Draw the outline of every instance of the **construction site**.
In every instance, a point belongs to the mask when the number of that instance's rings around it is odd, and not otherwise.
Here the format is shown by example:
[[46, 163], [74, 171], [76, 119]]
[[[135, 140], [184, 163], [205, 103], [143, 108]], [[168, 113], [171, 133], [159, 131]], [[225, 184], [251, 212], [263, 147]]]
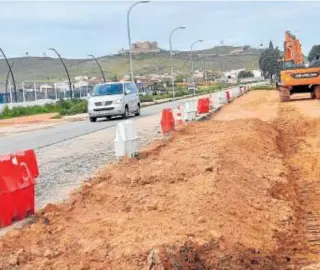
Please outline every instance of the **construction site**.
[[[145, 4], [150, 1], [133, 2], [127, 14], [129, 49], [118, 52], [129, 56], [131, 76], [129, 81], [105, 82], [94, 87], [92, 96], [84, 97], [86, 113], [62, 114], [48, 110], [17, 115], [11, 114], [13, 108], [5, 107], [6, 114], [0, 120], [0, 236], [0, 270], [269, 270], [320, 270], [320, 55], [306, 61], [300, 40], [289, 31], [285, 31], [283, 51], [273, 47], [271, 40], [269, 47], [258, 52], [261, 80], [254, 80], [254, 74], [217, 88], [200, 92], [195, 86], [194, 67], [192, 62], [193, 89], [183, 96], [175, 95], [175, 75], [171, 66], [171, 92], [159, 93], [165, 97], [142, 102], [134, 80], [132, 55], [161, 52], [156, 41], [130, 42], [129, 13], [136, 4]], [[66, 67], [59, 53], [51, 48], [59, 56], [69, 78], [70, 100], [73, 99], [71, 81]], [[23, 105], [13, 104], [20, 110], [28, 108], [23, 89]], [[185, 25], [173, 29], [169, 37], [171, 62], [172, 54], [171, 35]], [[1, 49], [13, 81], [12, 66]], [[191, 61], [193, 45], [204, 40], [200, 39], [191, 44]], [[206, 23], [212, 17], [211, 13], [204, 17]], [[189, 82], [181, 80], [181, 85], [189, 86]], [[45, 99], [41, 106], [50, 107]], [[248, 17], [252, 13], [246, 10], [243, 14]], [[92, 55], [95, 60], [104, 75], [98, 60]], [[235, 9], [235, 14], [242, 13], [240, 9]], [[234, 55], [243, 53], [235, 50]]]
[[319, 185], [320, 173], [320, 107], [318, 101], [306, 98], [304, 94], [296, 95], [290, 102], [280, 103], [277, 91], [269, 90], [248, 92], [209, 116], [206, 121], [194, 122], [182, 126], [169, 136], [159, 138], [141, 150], [136, 158], [124, 158], [117, 162], [111, 162], [93, 176], [85, 181], [81, 188], [73, 192], [69, 200], [58, 204], [50, 204], [36, 213], [35, 217], [23, 229], [10, 231], [0, 239], [0, 269], [42, 270], [53, 269], [154, 269], [298, 269], [311, 270], [320, 269], [319, 259], [320, 245], [319, 235], [320, 215]]

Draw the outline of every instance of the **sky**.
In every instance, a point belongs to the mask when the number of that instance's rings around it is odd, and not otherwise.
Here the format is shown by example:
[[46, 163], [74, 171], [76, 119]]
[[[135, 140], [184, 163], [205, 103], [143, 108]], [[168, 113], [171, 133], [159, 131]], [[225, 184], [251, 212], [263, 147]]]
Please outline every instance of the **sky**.
[[[169, 50], [169, 35], [172, 29], [183, 25], [187, 29], [176, 31], [172, 38], [173, 50], [189, 50], [192, 42], [199, 39], [205, 40], [195, 45], [194, 49], [210, 48], [223, 41], [225, 45], [250, 45], [257, 48], [261, 42], [266, 47], [271, 39], [276, 46], [283, 47], [284, 31], [289, 30], [301, 40], [303, 51], [306, 55], [314, 44], [320, 44], [320, 34], [316, 35], [320, 6], [320, 2], [302, 1], [207, 1], [166, 1], [152, 0], [146, 4], [139, 4], [133, 8], [130, 16], [131, 36], [132, 42], [146, 40], [158, 42], [159, 47]], [[12, 1], [0, 1], [0, 23], [1, 27], [0, 46], [9, 57], [23, 57], [27, 51], [30, 56], [42, 56], [44, 52], [49, 56], [55, 56], [46, 48], [55, 47], [64, 58], [86, 58], [88, 54], [93, 54], [97, 57], [117, 53], [120, 48], [128, 48], [127, 26], [126, 19], [128, 9], [135, 1]]]

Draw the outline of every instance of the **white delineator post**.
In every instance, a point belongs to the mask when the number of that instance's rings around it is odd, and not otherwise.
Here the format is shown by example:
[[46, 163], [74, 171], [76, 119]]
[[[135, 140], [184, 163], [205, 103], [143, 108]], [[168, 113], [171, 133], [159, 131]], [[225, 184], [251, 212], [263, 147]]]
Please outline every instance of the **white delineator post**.
[[183, 115], [184, 121], [188, 122], [189, 121], [194, 121], [196, 119], [197, 113], [197, 102], [196, 100], [192, 100], [185, 103], [184, 107], [184, 111]]
[[37, 99], [37, 94], [36, 85], [35, 81], [33, 86], [34, 90], [34, 92], [35, 102]]
[[115, 147], [115, 154], [117, 159], [119, 159], [124, 156], [133, 157], [137, 154], [138, 142], [138, 138], [137, 136], [135, 123], [131, 120], [126, 120], [126, 121], [118, 123], [117, 126], [115, 140], [114, 139]]
[[55, 83], [54, 85], [55, 97], [56, 101], [58, 98], [57, 93], [57, 89]]
[[22, 86], [23, 96], [23, 101], [25, 104], [26, 100], [25, 95], [25, 91], [24, 82], [22, 82]]
[[11, 82], [9, 80], [9, 89], [10, 99], [10, 103], [13, 103], [12, 90]]

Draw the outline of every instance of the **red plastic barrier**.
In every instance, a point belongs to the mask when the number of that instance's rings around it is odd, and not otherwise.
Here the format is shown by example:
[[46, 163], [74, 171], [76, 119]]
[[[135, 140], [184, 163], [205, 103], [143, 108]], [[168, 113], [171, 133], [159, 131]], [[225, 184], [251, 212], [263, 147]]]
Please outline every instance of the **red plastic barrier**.
[[35, 193], [34, 191], [35, 179], [39, 174], [36, 158], [33, 149], [15, 154], [0, 156], [0, 227], [11, 225], [13, 220], [20, 220], [29, 215], [34, 214], [35, 208]]
[[229, 102], [231, 98], [230, 93], [230, 92], [228, 89], [226, 92], [226, 96], [227, 102]]
[[210, 109], [210, 99], [208, 98], [200, 98], [198, 101], [198, 112], [199, 114], [208, 113]]
[[172, 109], [163, 109], [162, 111], [161, 126], [163, 134], [165, 134], [169, 132], [174, 130], [175, 122], [173, 114]]

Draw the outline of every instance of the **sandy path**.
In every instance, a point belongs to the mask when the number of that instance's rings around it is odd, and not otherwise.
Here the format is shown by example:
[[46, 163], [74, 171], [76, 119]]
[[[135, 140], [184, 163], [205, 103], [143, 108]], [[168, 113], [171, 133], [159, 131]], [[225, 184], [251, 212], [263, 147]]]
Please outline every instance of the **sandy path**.
[[319, 102], [312, 100], [295, 101], [283, 104], [278, 102], [277, 93], [270, 91], [253, 91], [226, 106], [209, 121], [190, 124], [187, 128], [175, 133], [173, 137], [153, 144], [140, 154], [139, 158], [110, 164], [72, 196], [70, 202], [59, 205], [49, 205], [40, 213], [32, 224], [23, 230], [9, 233], [0, 242], [0, 269], [85, 269], [271, 269], [297, 269], [319, 261], [320, 195], [320, 140], [318, 136], [320, 131]]

